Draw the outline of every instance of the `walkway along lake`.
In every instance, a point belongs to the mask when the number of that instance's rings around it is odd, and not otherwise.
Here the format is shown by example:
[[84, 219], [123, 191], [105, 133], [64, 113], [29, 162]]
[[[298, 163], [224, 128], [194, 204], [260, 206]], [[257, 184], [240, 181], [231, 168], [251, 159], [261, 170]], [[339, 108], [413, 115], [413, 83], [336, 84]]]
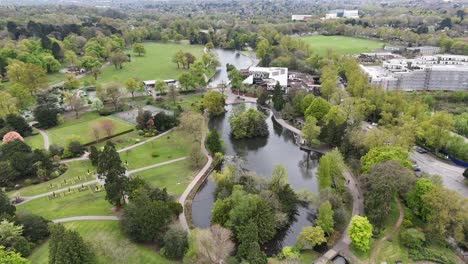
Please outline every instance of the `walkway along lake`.
[[[318, 160], [318, 155], [313, 153], [308, 157], [307, 153], [300, 150], [298, 146], [294, 144], [294, 138], [292, 132], [283, 128], [278, 124], [274, 123], [271, 117], [271, 112], [267, 113], [267, 122], [269, 130], [269, 136], [264, 138], [245, 139], [237, 140], [233, 139], [230, 134], [231, 132], [228, 118], [233, 105], [226, 106], [227, 111], [224, 115], [211, 119], [209, 123], [210, 129], [217, 129], [222, 136], [225, 143], [226, 153], [226, 157], [236, 157], [241, 160], [241, 167], [254, 172], [259, 175], [270, 179], [272, 170], [276, 164], [280, 164], [284, 166], [287, 172], [288, 179], [293, 189], [297, 191], [304, 189], [316, 194], [318, 193], [318, 186], [316, 176]], [[298, 213], [295, 220], [291, 224], [288, 230], [283, 233], [278, 235], [270, 245], [266, 245], [268, 253], [278, 253], [282, 247], [294, 244], [299, 233], [304, 226], [309, 226], [313, 223], [315, 216], [315, 208], [306, 208], [298, 205]], [[193, 224], [198, 227], [203, 228], [210, 226], [211, 208], [214, 202], [213, 193], [216, 187], [214, 182], [209, 177], [200, 188], [193, 201], [192, 206], [192, 216]], [[256, 104], [245, 104], [249, 107], [256, 107]]]

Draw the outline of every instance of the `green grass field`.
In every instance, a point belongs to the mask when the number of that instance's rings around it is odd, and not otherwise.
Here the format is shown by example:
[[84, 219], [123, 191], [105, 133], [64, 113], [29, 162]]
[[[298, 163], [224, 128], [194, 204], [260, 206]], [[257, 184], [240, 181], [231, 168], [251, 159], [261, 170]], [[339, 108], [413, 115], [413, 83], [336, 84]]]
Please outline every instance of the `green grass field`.
[[153, 105], [157, 107], [164, 108], [168, 108], [172, 110], [173, 110], [177, 109], [177, 105], [179, 105], [185, 110], [191, 109], [192, 110], [197, 110], [199, 109], [194, 109], [198, 106], [202, 99], [202, 95], [180, 95], [182, 96], [178, 96], [175, 106], [174, 103], [171, 99], [167, 98], [165, 100], [158, 102], [154, 102]]
[[132, 149], [129, 151], [121, 152], [120, 155], [121, 159], [124, 163], [128, 161], [128, 170], [131, 170], [154, 164], [182, 157], [188, 155], [189, 151], [189, 139], [182, 137], [179, 131], [174, 131], [162, 137]]
[[[117, 221], [77, 221], [64, 224], [66, 228], [72, 229], [78, 231], [85, 241], [90, 243], [97, 258], [97, 264], [112, 264], [129, 263], [133, 264], [145, 263], [166, 264], [175, 263], [164, 258], [159, 255], [152, 246], [148, 246], [134, 243], [127, 239], [121, 232]], [[32, 264], [48, 264], [48, 241], [35, 250], [29, 258]]]
[[320, 35], [318, 36], [314, 36], [302, 37], [301, 39], [307, 43], [312, 47], [313, 52], [321, 56], [325, 55], [328, 50], [333, 50], [340, 54], [355, 54], [365, 52], [371, 52], [378, 48], [382, 48], [384, 44], [383, 42], [358, 38], [343, 36], [324, 36]]
[[[133, 77], [142, 80], [152, 80], [177, 79], [184, 70], [177, 69], [177, 65], [172, 62], [172, 57], [178, 50], [182, 50], [185, 52], [191, 52], [195, 57], [200, 58], [203, 52], [203, 47], [199, 45], [167, 44], [157, 43], [144, 43], [146, 51], [145, 55], [141, 57], [132, 53], [132, 61], [123, 65], [123, 69], [117, 69], [113, 66], [110, 66], [100, 72], [102, 73], [98, 76], [97, 83], [104, 83], [112, 81], [116, 81], [123, 84], [128, 78]], [[87, 76], [82, 79], [82, 81], [91, 81], [93, 76]]]
[[[113, 123], [115, 128], [114, 129], [113, 134], [117, 134], [134, 128], [134, 125], [117, 118], [109, 116], [103, 117], [94, 112], [88, 112], [82, 114], [79, 119], [72, 118], [60, 125], [47, 130], [46, 131], [49, 137], [50, 143], [55, 145], [64, 146], [65, 148], [68, 139], [73, 136], [78, 136], [82, 140], [82, 144], [86, 144], [95, 140], [95, 138], [91, 129], [93, 124], [97, 124], [104, 120], [111, 120]], [[101, 138], [106, 136], [102, 130], [100, 134]]]
[[132, 175], [132, 176], [137, 175], [152, 185], [159, 188], [166, 188], [169, 194], [174, 195], [180, 196], [191, 181], [192, 181], [194, 172], [192, 170], [187, 160], [174, 163], [140, 172]]
[[51, 220], [74, 216], [97, 215], [113, 215], [112, 208], [113, 207], [109, 202], [105, 200], [105, 191], [94, 193], [90, 190], [80, 192], [77, 191], [64, 197], [61, 197], [50, 200], [46, 197], [33, 200], [17, 207], [17, 211], [22, 212], [28, 212], [39, 215]]
[[[95, 177], [87, 175], [88, 169], [91, 173], [95, 171], [95, 168], [92, 166], [90, 161], [76, 161], [66, 164], [68, 165], [68, 169], [65, 173], [58, 177], [49, 181], [45, 182], [35, 185], [31, 185], [23, 188], [19, 190], [9, 192], [10, 196], [16, 193], [20, 193], [21, 196], [31, 196], [49, 192], [59, 189], [78, 184], [81, 182], [91, 181]], [[50, 188], [52, 184], [56, 188]], [[76, 179], [78, 177], [79, 175], [80, 179]], [[74, 181], [78, 180], [78, 182]]]
[[44, 141], [42, 136], [36, 131], [34, 131], [32, 135], [25, 138], [25, 142], [33, 149], [43, 149], [44, 147]]

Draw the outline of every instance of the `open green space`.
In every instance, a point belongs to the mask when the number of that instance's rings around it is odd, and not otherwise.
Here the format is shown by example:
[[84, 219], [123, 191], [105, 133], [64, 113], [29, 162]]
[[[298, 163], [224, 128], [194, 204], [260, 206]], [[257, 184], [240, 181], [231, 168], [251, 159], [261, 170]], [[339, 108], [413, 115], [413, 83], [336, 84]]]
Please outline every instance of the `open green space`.
[[[98, 264], [133, 263], [155, 263], [162, 264], [177, 263], [168, 260], [162, 257], [150, 246], [143, 245], [134, 243], [127, 239], [121, 232], [117, 221], [78, 221], [74, 222], [64, 223], [65, 227], [71, 229], [75, 230], [80, 233], [84, 240], [90, 243], [96, 255]], [[32, 264], [48, 264], [48, 241], [35, 250], [29, 258]]]
[[105, 191], [98, 192], [94, 192], [88, 189], [88, 190], [81, 192], [76, 191], [64, 197], [62, 196], [51, 200], [47, 197], [36, 199], [16, 207], [18, 212], [28, 212], [39, 215], [51, 220], [75, 216], [96, 215], [113, 215], [112, 208], [113, 207], [109, 202], [105, 200]]
[[115, 146], [116, 150], [118, 150], [127, 147], [146, 140], [150, 138], [148, 138], [141, 136], [137, 133], [139, 132], [135, 130], [128, 133], [114, 137], [108, 140], [100, 142], [96, 144], [94, 144], [98, 149], [105, 146], [106, 142], [107, 141], [112, 141]]
[[43, 138], [39, 133], [35, 131], [34, 134], [25, 138], [24, 138], [26, 143], [33, 149], [43, 149], [44, 147], [44, 142]]
[[[304, 264], [308, 264], [311, 263], [317, 259], [320, 255], [320, 254], [312, 250], [306, 250], [302, 251], [300, 256], [298, 260], [298, 263]], [[275, 258], [269, 258], [268, 260], [270, 264], [278, 264], [285, 263]]]
[[188, 155], [190, 146], [190, 139], [181, 135], [181, 131], [173, 131], [157, 139], [127, 151], [121, 152], [120, 155], [121, 159], [124, 163], [128, 163], [127, 169], [131, 170], [178, 158], [183, 157]]
[[166, 188], [169, 194], [174, 195], [180, 196], [191, 181], [192, 181], [194, 172], [192, 170], [190, 166], [189, 161], [185, 160], [143, 171], [138, 173], [132, 174], [132, 176], [137, 175], [152, 185], [159, 188]]
[[302, 37], [301, 39], [307, 43], [312, 47], [313, 52], [321, 56], [325, 55], [328, 50], [332, 50], [340, 54], [355, 54], [365, 52], [371, 52], [378, 48], [382, 48], [384, 44], [383, 42], [372, 40], [343, 36], [325, 36], [320, 35], [316, 36], [312, 36]]
[[[177, 65], [171, 61], [173, 56], [178, 50], [192, 53], [195, 57], [200, 58], [203, 52], [203, 47], [199, 45], [167, 44], [157, 43], [144, 43], [146, 54], [140, 57], [137, 55], [132, 53], [131, 62], [123, 64], [123, 69], [116, 69], [112, 65], [102, 70], [100, 75], [98, 76], [97, 83], [104, 83], [112, 81], [123, 83], [130, 77], [136, 78], [140, 80], [154, 80], [177, 79], [183, 71], [182, 69], [177, 69]], [[91, 76], [87, 76], [82, 79], [82, 81], [91, 81], [93, 77]]]
[[199, 106], [202, 99], [202, 95], [181, 95], [176, 99], [176, 103], [175, 105], [172, 99], [166, 98], [166, 99], [162, 101], [154, 102], [153, 105], [157, 107], [173, 110], [177, 109], [177, 105], [179, 105], [185, 110], [196, 110], [197, 106]]
[[[84, 161], [76, 161], [67, 163], [68, 169], [65, 173], [58, 177], [49, 181], [41, 183], [36, 185], [31, 185], [8, 193], [11, 195], [18, 192], [22, 196], [32, 196], [53, 191], [75, 185], [95, 179], [93, 175], [94, 175], [95, 168], [90, 164], [92, 163], [88, 160]], [[88, 171], [92, 172], [88, 175]]]
[[[50, 144], [53, 144], [61, 146], [65, 146], [69, 138], [74, 136], [78, 136], [81, 140], [82, 144], [86, 144], [96, 140], [92, 130], [92, 125], [99, 125], [101, 121], [107, 120], [111, 120], [114, 126], [112, 134], [117, 134], [134, 128], [134, 125], [120, 119], [110, 116], [103, 117], [98, 115], [98, 113], [94, 112], [88, 112], [82, 114], [79, 119], [72, 118], [66, 121], [62, 124], [53, 128], [46, 130], [50, 140]], [[101, 128], [100, 137], [102, 138], [107, 136]]]

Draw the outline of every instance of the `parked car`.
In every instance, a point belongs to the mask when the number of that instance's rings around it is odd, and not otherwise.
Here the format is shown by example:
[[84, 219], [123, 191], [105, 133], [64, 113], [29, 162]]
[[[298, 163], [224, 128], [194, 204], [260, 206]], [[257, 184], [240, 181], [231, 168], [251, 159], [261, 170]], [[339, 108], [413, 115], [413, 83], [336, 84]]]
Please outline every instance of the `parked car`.
[[421, 170], [421, 169], [418, 164], [414, 164], [412, 165], [413, 171], [418, 172], [422, 171]]
[[416, 152], [421, 153], [419, 154], [424, 154], [428, 152], [425, 150], [425, 149], [418, 146], [417, 148], [416, 146]]

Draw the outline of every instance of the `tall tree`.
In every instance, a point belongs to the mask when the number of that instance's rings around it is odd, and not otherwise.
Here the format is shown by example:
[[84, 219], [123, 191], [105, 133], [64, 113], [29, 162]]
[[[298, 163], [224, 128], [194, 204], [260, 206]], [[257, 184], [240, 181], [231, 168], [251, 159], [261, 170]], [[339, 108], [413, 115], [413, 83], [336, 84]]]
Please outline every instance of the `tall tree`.
[[1, 246], [0, 246], [0, 263], [7, 264], [28, 264], [30, 263], [28, 259], [21, 257], [21, 254], [10, 250], [5, 250], [5, 247]]
[[338, 73], [334, 64], [330, 63], [328, 64], [322, 68], [322, 73], [320, 77], [320, 81], [321, 85], [320, 90], [321, 95], [328, 101], [330, 100], [331, 94], [332, 96], [337, 89]]
[[447, 142], [450, 136], [450, 132], [453, 128], [453, 124], [454, 124], [452, 116], [446, 112], [436, 112], [429, 120], [424, 122], [421, 124], [424, 130], [424, 137], [427, 143], [434, 148], [437, 153]]
[[307, 227], [303, 227], [297, 239], [297, 244], [300, 248], [305, 249], [312, 249], [316, 246], [322, 244], [326, 242], [326, 240], [324, 232], [321, 227], [317, 226], [316, 227], [310, 226], [305, 226]]
[[125, 87], [127, 91], [127, 92], [131, 93], [133, 99], [134, 97], [134, 93], [139, 90], [141, 89], [141, 83], [134, 79], [134, 78], [131, 77], [127, 79], [125, 83]]
[[211, 115], [216, 116], [221, 114], [224, 113], [224, 104], [225, 104], [223, 95], [221, 93], [214, 91], [209, 91], [203, 95], [203, 105], [204, 109], [207, 109]]
[[274, 88], [272, 100], [275, 110], [280, 111], [282, 110], [285, 104], [285, 100], [284, 100], [282, 88], [279, 82], [277, 82]]
[[307, 144], [313, 146], [314, 146], [319, 144], [318, 137], [320, 134], [320, 128], [321, 127], [317, 126], [317, 120], [312, 116], [306, 117], [306, 121], [301, 131], [301, 136], [305, 139]]
[[119, 155], [115, 149], [115, 147], [109, 140], [105, 145], [104, 149], [99, 156], [97, 168], [97, 172], [101, 177], [105, 177], [105, 182], [106, 198], [110, 203], [115, 205], [118, 210], [121, 206], [123, 199], [124, 201], [125, 193], [128, 188], [129, 179], [126, 175], [126, 170], [121, 161]]
[[9, 93], [4, 91], [0, 91], [0, 118], [5, 118], [7, 115], [12, 114], [18, 114], [18, 110], [16, 106], [16, 99], [9, 94]]
[[332, 208], [331, 204], [328, 200], [319, 206], [317, 219], [316, 222], [317, 226], [321, 227], [324, 232], [329, 235], [333, 232], [334, 228], [334, 224], [335, 224], [333, 216], [334, 216], [334, 212]]
[[177, 64], [177, 68], [180, 69], [180, 65], [183, 65], [181, 66], [185, 67], [185, 55], [183, 51], [182, 50], [178, 50], [174, 55], [172, 59], [172, 63], [173, 62]]
[[15, 214], [16, 208], [15, 206], [11, 204], [9, 197], [7, 196], [5, 192], [1, 191], [0, 192], [0, 217], [3, 215], [7, 215], [12, 216]]
[[46, 88], [48, 80], [47, 79], [45, 70], [36, 64], [26, 63], [16, 60], [12, 60], [9, 64], [7, 68], [7, 74], [10, 80], [14, 84], [18, 84], [28, 88], [31, 95], [34, 95], [45, 88]]
[[61, 264], [65, 263], [74, 264], [90, 264], [95, 263], [95, 256], [90, 247], [83, 239], [78, 232], [70, 230], [65, 229], [63, 225], [59, 224], [54, 224], [49, 227], [51, 235], [49, 242], [49, 264]]
[[47, 93], [37, 95], [37, 107], [35, 108], [33, 113], [35, 118], [38, 122], [41, 127], [47, 128], [52, 127], [58, 124], [57, 114], [60, 112], [58, 108], [58, 101], [57, 97]]

